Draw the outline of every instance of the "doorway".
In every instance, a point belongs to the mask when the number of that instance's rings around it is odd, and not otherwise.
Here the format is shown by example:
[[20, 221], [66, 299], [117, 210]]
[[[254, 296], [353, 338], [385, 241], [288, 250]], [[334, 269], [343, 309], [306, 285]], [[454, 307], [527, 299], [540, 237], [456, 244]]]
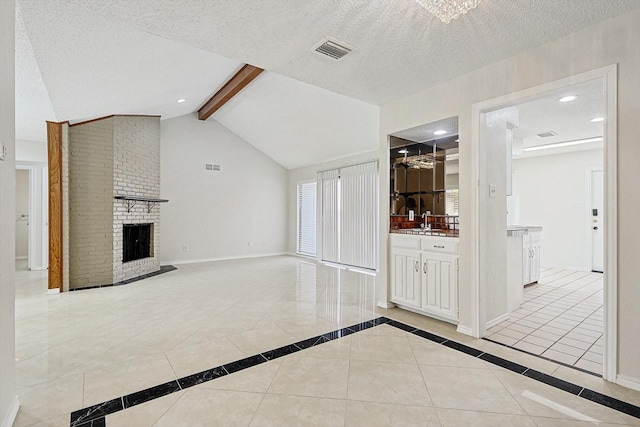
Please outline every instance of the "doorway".
[[15, 215], [16, 219], [15, 230], [15, 244], [16, 270], [26, 270], [28, 262], [29, 240], [29, 170], [21, 169], [16, 169], [16, 189], [15, 193], [16, 197], [15, 209], [16, 209]]
[[[493, 295], [497, 293], [504, 296], [507, 290], [506, 258], [507, 240], [505, 229], [507, 224], [506, 177], [506, 148], [496, 149], [496, 144], [487, 135], [485, 123], [488, 113], [553, 94], [573, 85], [597, 81], [604, 90], [606, 118], [603, 124], [603, 146], [605, 161], [602, 169], [604, 178], [602, 215], [597, 218], [603, 229], [603, 291], [604, 295], [603, 320], [603, 378], [616, 381], [616, 326], [617, 294], [616, 245], [617, 225], [614, 213], [616, 204], [616, 66], [614, 65], [476, 104], [472, 108], [472, 181], [477, 181], [479, 185], [474, 189], [475, 195], [474, 213], [477, 242], [474, 267], [475, 272], [473, 334], [479, 337], [487, 336], [487, 322], [496, 319], [496, 314], [502, 312], [505, 320], [508, 316], [505, 298], [503, 308]], [[592, 212], [590, 207], [575, 205], [577, 209]]]
[[16, 255], [20, 269], [29, 270], [46, 270], [48, 266], [48, 178], [47, 165], [39, 162], [16, 162]]

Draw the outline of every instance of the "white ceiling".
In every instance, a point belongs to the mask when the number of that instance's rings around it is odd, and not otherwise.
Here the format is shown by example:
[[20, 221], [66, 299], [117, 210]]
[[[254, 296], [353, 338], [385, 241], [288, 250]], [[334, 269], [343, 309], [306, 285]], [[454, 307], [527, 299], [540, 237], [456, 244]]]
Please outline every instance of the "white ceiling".
[[[159, 114], [164, 119], [190, 113], [198, 109], [245, 61], [268, 70], [211, 119], [216, 119], [288, 169], [378, 148], [378, 105], [453, 78], [481, 66], [619, 14], [640, 7], [638, 0], [517, 0], [483, 0], [477, 9], [446, 26], [412, 0], [135, 0], [17, 0], [21, 16], [17, 23], [16, 127], [19, 139], [45, 140], [43, 119], [76, 121], [112, 114]], [[328, 35], [354, 46], [357, 50], [337, 62], [313, 52], [311, 48]], [[178, 105], [175, 100], [185, 97], [188, 101]]]
[[[527, 147], [603, 136], [603, 122], [591, 123], [591, 119], [605, 116], [604, 88], [602, 80], [595, 80], [578, 85], [575, 85], [534, 100], [519, 104], [518, 108], [520, 119], [519, 127], [514, 130], [514, 136], [523, 139], [523, 146]], [[577, 96], [576, 100], [564, 103], [558, 102], [560, 98], [569, 95]], [[550, 131], [556, 132], [557, 136], [541, 138], [536, 135]]]
[[241, 96], [236, 96], [215, 113], [215, 118], [223, 125], [231, 130], [288, 169], [296, 168], [366, 152], [376, 149], [379, 143], [378, 107], [373, 105], [331, 92], [275, 73], [267, 72], [259, 76]]

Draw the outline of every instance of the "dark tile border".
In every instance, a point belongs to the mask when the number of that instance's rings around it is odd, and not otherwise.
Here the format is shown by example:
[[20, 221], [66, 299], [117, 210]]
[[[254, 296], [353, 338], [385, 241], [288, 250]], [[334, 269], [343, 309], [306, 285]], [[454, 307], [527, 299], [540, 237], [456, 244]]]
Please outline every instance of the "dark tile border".
[[[514, 372], [577, 396], [609, 408], [636, 418], [640, 418], [640, 407], [566, 381], [496, 356], [438, 336], [396, 321], [389, 321], [388, 324], [435, 342], [440, 341], [441, 344], [465, 353]], [[552, 360], [547, 358], [547, 360], [567, 366], [572, 367]], [[591, 372], [577, 369], [586, 373], [597, 376]], [[515, 349], [522, 352], [537, 356], [527, 352]], [[506, 347], [504, 344], [496, 343]]]
[[391, 321], [386, 318], [380, 318], [356, 324], [281, 347], [274, 349], [194, 374], [105, 402], [76, 411], [71, 414], [70, 427], [91, 427], [98, 426], [107, 427], [103, 424], [94, 424], [98, 422], [104, 422], [105, 416], [167, 395], [206, 382], [211, 381], [223, 376], [229, 375], [254, 366], [306, 349], [337, 339], [386, 323]]
[[143, 275], [123, 281], [111, 284], [98, 285], [78, 288], [69, 289], [69, 292], [91, 289], [103, 288], [108, 287], [119, 286], [128, 284], [159, 275], [172, 271], [177, 270], [176, 266], [170, 265], [160, 266], [160, 270]]
[[602, 379], [602, 375], [587, 370], [579, 367], [562, 362], [540, 355], [533, 353], [498, 342], [485, 337], [484, 340], [491, 342], [498, 345], [518, 351], [522, 353], [526, 354], [545, 360], [567, 367]]
[[89, 407], [71, 413], [70, 427], [106, 427], [106, 416], [187, 388], [247, 369], [281, 357], [384, 324], [391, 326], [482, 360], [596, 403], [640, 419], [640, 407], [628, 403], [594, 391], [482, 351], [400, 322], [384, 317], [380, 317], [369, 321], [360, 323], [310, 338], [210, 369]]

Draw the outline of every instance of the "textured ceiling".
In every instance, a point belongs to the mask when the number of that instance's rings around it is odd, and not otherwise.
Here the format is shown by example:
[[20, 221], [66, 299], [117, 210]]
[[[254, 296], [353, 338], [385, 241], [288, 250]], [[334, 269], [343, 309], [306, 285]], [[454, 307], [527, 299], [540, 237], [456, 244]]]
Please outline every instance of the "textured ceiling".
[[52, 107], [47, 90], [44, 84], [21, 17], [17, 12], [16, 17], [16, 106], [16, 134], [18, 139], [33, 141], [46, 141], [46, 121], [57, 121]]
[[[444, 24], [412, 0], [177, 0], [65, 0], [66, 3], [165, 38], [175, 40], [251, 64], [358, 99], [379, 105], [450, 79], [523, 50], [560, 37], [640, 6], [639, 0], [485, 0], [473, 11], [450, 24]], [[358, 49], [338, 62], [320, 56], [311, 49], [326, 36], [331, 36]]]
[[[378, 108], [374, 106], [432, 86], [525, 49], [559, 37], [640, 6], [639, 0], [483, 0], [477, 9], [446, 26], [411, 0], [108, 0], [17, 0], [21, 16], [17, 23], [17, 133], [19, 138], [45, 140], [44, 119], [77, 121], [112, 114], [158, 114], [164, 119], [194, 112], [245, 62], [268, 70], [213, 117], [288, 169], [378, 148]], [[337, 62], [311, 51], [327, 35], [347, 43], [357, 49]], [[182, 104], [175, 103], [180, 97], [188, 100]]]

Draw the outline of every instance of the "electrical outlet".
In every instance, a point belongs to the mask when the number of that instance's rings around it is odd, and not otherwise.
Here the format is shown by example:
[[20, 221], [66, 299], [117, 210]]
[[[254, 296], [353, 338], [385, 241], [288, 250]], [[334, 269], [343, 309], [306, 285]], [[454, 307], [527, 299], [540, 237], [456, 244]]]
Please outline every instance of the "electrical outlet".
[[189, 248], [190, 247], [186, 244], [184, 244], [183, 247], [183, 252], [188, 252]]
[[3, 161], [4, 161], [7, 155], [7, 147], [3, 141], [1, 144], [0, 142], [0, 160]]

